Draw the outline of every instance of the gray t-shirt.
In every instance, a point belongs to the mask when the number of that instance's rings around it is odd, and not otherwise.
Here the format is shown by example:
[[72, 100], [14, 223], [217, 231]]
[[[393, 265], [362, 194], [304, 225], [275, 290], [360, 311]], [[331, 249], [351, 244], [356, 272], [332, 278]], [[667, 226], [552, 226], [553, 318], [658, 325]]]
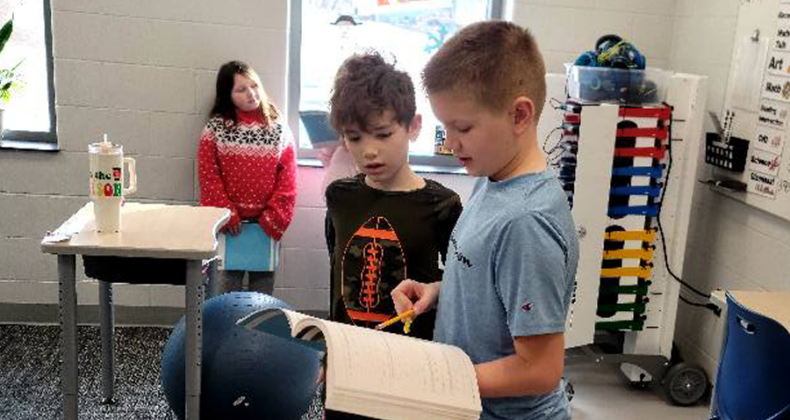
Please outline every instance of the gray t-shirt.
[[[482, 179], [477, 183], [468, 204], [462, 213], [451, 236], [438, 307], [434, 337], [435, 341], [456, 345], [465, 351], [476, 365], [515, 354], [513, 337], [563, 332], [573, 290], [578, 259], [578, 241], [566, 197], [551, 169], [498, 182]], [[553, 393], [528, 397], [484, 399], [481, 420], [503, 419], [562, 418], [556, 411], [567, 411], [567, 402], [563, 387], [559, 386]]]

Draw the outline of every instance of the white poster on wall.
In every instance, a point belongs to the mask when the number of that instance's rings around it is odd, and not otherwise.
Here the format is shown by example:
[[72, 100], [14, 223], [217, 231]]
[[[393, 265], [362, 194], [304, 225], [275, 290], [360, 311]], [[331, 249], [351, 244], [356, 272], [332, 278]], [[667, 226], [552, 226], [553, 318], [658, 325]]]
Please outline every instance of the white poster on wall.
[[766, 151], [755, 149], [749, 158], [749, 169], [754, 171], [773, 176], [777, 176], [779, 172], [781, 161], [781, 156]]
[[773, 42], [773, 50], [778, 51], [790, 51], [790, 26], [779, 26], [777, 30], [776, 36]]
[[779, 102], [766, 100], [762, 100], [760, 104], [758, 119], [758, 124], [782, 130], [786, 128], [790, 114], [790, 104]]
[[766, 99], [784, 102], [790, 102], [790, 78], [786, 77], [769, 74], [766, 74], [764, 84], [763, 82], [761, 96]]
[[766, 126], [757, 126], [756, 131], [756, 135], [754, 144], [755, 148], [769, 152], [777, 155], [781, 155], [784, 147], [784, 131], [773, 129]]
[[776, 51], [772, 51], [769, 55], [766, 64], [766, 70], [771, 74], [783, 76], [790, 76], [790, 52]]
[[755, 172], [750, 172], [747, 181], [747, 191], [770, 198], [775, 199], [776, 195], [777, 182], [777, 178], [772, 176]]

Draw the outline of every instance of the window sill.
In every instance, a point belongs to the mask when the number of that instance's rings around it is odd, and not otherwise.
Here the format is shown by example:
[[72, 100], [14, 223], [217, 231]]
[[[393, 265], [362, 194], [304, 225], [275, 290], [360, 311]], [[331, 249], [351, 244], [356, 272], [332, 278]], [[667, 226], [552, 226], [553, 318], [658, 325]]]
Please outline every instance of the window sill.
[[59, 151], [57, 144], [47, 142], [25, 141], [6, 140], [0, 139], [0, 150], [17, 150], [32, 151], [55, 152]]
[[[462, 167], [440, 166], [436, 165], [420, 164], [411, 163], [411, 168], [417, 173], [449, 174], [467, 176], [465, 169]], [[324, 168], [320, 160], [312, 158], [302, 158], [296, 160], [299, 167]]]

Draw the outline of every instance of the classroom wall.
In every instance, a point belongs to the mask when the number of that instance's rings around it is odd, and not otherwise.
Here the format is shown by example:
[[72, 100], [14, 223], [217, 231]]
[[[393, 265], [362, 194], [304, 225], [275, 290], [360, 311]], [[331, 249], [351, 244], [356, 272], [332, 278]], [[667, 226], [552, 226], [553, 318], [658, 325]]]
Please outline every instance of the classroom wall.
[[515, 0], [509, 3], [508, 19], [531, 29], [536, 37], [545, 58], [548, 72], [565, 73], [564, 63], [572, 62], [581, 52], [594, 49], [596, 40], [601, 36], [607, 34], [617, 34], [635, 43], [645, 55], [649, 66], [664, 68], [669, 66], [677, 0]]
[[[684, 279], [706, 292], [715, 289], [742, 289], [776, 291], [790, 291], [790, 222], [712, 191], [698, 183], [691, 220], [684, 271]], [[739, 0], [679, 0], [677, 5], [676, 34], [673, 43], [672, 65], [676, 70], [709, 75], [709, 109], [718, 112], [722, 109], [733, 49]], [[709, 372], [713, 372], [718, 360], [721, 341], [721, 320], [705, 310], [680, 304], [679, 309], [676, 339], [685, 358], [702, 364]], [[705, 179], [708, 175], [708, 168], [703, 164], [697, 179]], [[692, 292], [683, 294], [693, 298]]]

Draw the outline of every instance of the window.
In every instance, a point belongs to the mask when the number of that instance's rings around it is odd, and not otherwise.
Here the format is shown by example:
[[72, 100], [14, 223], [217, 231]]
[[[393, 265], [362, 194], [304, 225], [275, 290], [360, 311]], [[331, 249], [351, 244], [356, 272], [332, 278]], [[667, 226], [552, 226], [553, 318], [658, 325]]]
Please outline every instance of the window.
[[296, 134], [301, 157], [315, 157], [311, 141], [327, 141], [319, 134], [323, 116], [328, 110], [328, 102], [335, 73], [343, 60], [355, 52], [376, 49], [389, 60], [396, 62], [396, 67], [409, 73], [415, 85], [417, 110], [424, 118], [419, 140], [412, 144], [410, 152], [412, 163], [442, 166], [457, 166], [455, 159], [435, 154], [435, 138], [441, 126], [433, 115], [421, 84], [421, 71], [434, 52], [461, 27], [477, 21], [501, 17], [501, 0], [292, 0], [289, 101], [289, 120], [291, 127], [299, 127]]
[[0, 69], [11, 68], [19, 64], [16, 70], [22, 83], [8, 103], [0, 105], [5, 107], [2, 140], [52, 143], [56, 142], [55, 130], [56, 124], [55, 118], [50, 9], [49, 0], [17, 0], [0, 2], [0, 25], [5, 23], [13, 14], [14, 30], [0, 57]]

